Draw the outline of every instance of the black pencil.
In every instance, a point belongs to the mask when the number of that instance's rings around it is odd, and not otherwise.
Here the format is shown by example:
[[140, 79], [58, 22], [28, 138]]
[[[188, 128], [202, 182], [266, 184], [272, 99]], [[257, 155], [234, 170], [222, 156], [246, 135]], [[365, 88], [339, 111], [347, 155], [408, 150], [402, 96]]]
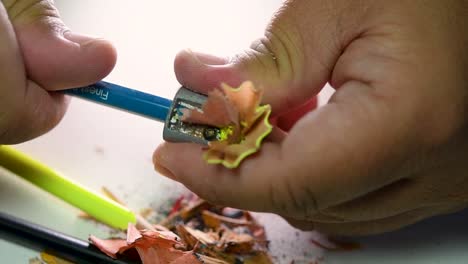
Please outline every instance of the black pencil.
[[107, 256], [101, 252], [94, 246], [88, 242], [47, 228], [24, 220], [5, 213], [0, 212], [0, 238], [39, 251], [44, 251], [50, 254], [71, 262], [78, 264], [131, 264], [142, 263], [138, 261], [122, 260], [115, 260]]

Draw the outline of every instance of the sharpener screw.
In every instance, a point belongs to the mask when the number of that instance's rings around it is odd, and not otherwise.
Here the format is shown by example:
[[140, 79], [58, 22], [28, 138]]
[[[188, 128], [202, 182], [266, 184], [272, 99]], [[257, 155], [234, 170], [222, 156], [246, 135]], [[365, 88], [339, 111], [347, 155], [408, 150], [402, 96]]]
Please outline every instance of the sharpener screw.
[[217, 134], [218, 134], [216, 130], [217, 129], [211, 128], [205, 128], [203, 132], [203, 136], [206, 140], [211, 141], [216, 140], [217, 138]]

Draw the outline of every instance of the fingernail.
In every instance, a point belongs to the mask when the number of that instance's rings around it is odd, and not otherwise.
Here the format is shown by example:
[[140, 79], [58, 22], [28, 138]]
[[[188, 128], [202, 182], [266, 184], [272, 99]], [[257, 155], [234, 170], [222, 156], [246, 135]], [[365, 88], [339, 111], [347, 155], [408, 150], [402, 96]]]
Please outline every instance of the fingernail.
[[188, 49], [184, 51], [186, 52], [186, 54], [192, 58], [195, 61], [202, 64], [215, 66], [216, 65], [224, 65], [228, 63], [228, 58], [225, 58], [216, 56], [209, 54], [199, 52], [195, 52], [189, 49]]

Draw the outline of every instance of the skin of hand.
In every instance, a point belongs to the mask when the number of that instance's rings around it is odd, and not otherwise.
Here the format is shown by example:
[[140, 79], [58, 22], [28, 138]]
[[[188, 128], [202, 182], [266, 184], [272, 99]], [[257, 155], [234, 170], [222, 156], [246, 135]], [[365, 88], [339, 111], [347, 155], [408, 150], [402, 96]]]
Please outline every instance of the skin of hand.
[[271, 104], [274, 116], [288, 119], [288, 111], [304, 104], [318, 93], [328, 81], [336, 91], [329, 102], [316, 110], [304, 113], [282, 139], [273, 139], [264, 143], [259, 153], [246, 159], [236, 170], [230, 170], [218, 165], [208, 165], [202, 158], [202, 147], [192, 144], [163, 143], [153, 155], [156, 170], [164, 175], [182, 183], [203, 198], [215, 203], [250, 210], [277, 213], [302, 230], [313, 229], [335, 235], [366, 235], [392, 231], [432, 216], [460, 210], [468, 205], [468, 15], [468, 0], [435, 1], [315, 0], [292, 0], [286, 1], [273, 18], [264, 36], [243, 53], [230, 58], [220, 58], [205, 54], [183, 51], [175, 58], [175, 70], [179, 83], [204, 93], [223, 82], [235, 86], [248, 79], [265, 89], [264, 103]]
[[66, 111], [68, 100], [64, 95], [55, 92], [59, 90], [91, 84], [105, 77], [114, 67], [116, 59], [116, 52], [113, 46], [107, 41], [73, 33], [62, 22], [52, 0], [1, 0], [0, 9], [0, 144], [12, 144], [22, 142], [43, 134], [53, 128], [61, 119]]

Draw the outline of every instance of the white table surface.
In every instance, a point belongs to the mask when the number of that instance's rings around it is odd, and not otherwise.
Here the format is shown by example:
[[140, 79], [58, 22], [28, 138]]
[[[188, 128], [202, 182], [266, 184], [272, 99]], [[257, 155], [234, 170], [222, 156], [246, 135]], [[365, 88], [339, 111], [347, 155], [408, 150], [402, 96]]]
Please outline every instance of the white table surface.
[[[77, 1], [55, 0], [66, 24], [74, 31], [104, 37], [114, 42], [119, 54], [117, 65], [107, 80], [148, 92], [171, 98], [179, 86], [173, 72], [173, 57], [180, 49], [187, 48], [222, 55], [230, 55], [240, 51], [261, 35], [271, 15], [281, 4], [281, 0], [233, 1], [222, 0], [184, 1], [178, 0], [166, 1], [83, 0]], [[162, 140], [162, 124], [80, 100], [73, 100], [67, 115], [58, 127], [48, 134], [16, 147], [43, 161], [68, 176], [95, 190], [105, 186], [127, 201], [130, 207], [136, 210], [150, 206], [156, 208], [167, 203], [167, 197], [173, 197], [185, 191], [182, 186], [158, 175], [153, 169], [151, 159], [152, 151]], [[278, 263], [288, 263], [293, 259], [306, 261], [316, 257], [324, 256], [324, 263], [426, 263], [468, 263], [468, 210], [454, 215], [435, 218], [394, 233], [357, 239], [365, 247], [361, 250], [346, 252], [324, 252], [310, 243], [309, 239], [313, 234], [296, 230], [274, 215], [260, 214], [260, 219], [267, 227], [269, 237], [272, 241], [272, 252], [278, 257]], [[77, 218], [78, 210], [7, 172], [0, 170], [0, 210], [16, 215], [86, 240], [90, 233], [106, 237], [108, 231], [97, 224]], [[0, 263], [28, 263], [29, 258], [37, 256], [37, 252], [29, 250], [0, 239]], [[328, 88], [321, 96], [322, 102], [331, 94]]]

